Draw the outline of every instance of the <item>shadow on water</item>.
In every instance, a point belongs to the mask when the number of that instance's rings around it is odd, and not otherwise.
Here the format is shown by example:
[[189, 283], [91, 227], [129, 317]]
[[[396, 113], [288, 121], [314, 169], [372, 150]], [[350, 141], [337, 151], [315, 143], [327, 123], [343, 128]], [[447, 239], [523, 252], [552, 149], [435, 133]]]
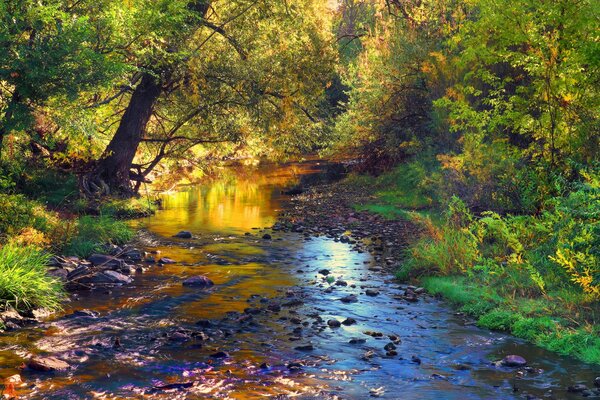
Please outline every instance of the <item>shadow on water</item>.
[[[478, 329], [453, 314], [444, 304], [426, 296], [416, 304], [396, 299], [404, 290], [384, 274], [368, 270], [375, 263], [369, 254], [353, 252], [349, 245], [323, 237], [309, 239], [301, 235], [267, 231], [274, 237], [266, 241], [260, 228], [272, 225], [288, 198], [281, 192], [298, 186], [300, 177], [319, 172], [319, 165], [308, 163], [268, 169], [248, 168], [224, 175], [221, 180], [164, 195], [164, 210], [137, 223], [164, 244], [150, 248], [178, 261], [175, 265], [154, 266], [136, 277], [132, 287], [78, 293], [64, 313], [40, 325], [0, 336], [0, 378], [20, 372], [26, 385], [19, 389], [23, 397], [57, 399], [103, 398], [221, 398], [244, 399], [269, 397], [319, 399], [328, 398], [361, 399], [373, 396], [390, 399], [506, 399], [533, 396], [561, 399], [580, 397], [565, 391], [567, 385], [593, 382], [595, 368], [539, 349], [511, 337]], [[66, 374], [42, 375], [17, 369], [30, 354], [52, 354], [68, 360], [75, 368]], [[490, 364], [508, 354], [521, 354], [540, 372], [524, 373]], [[188, 277], [202, 274], [214, 281], [216, 286], [206, 290], [183, 287], [181, 282]], [[330, 328], [326, 321], [350, 318], [356, 319], [357, 324]], [[193, 240], [175, 240], [171, 236], [184, 228], [195, 235]], [[318, 273], [326, 267], [335, 281], [344, 281], [339, 286]], [[391, 339], [397, 337], [395, 355], [385, 355]], [[354, 293], [360, 301], [347, 304], [338, 299]], [[379, 296], [365, 296], [365, 289], [377, 288]], [[381, 333], [381, 338], [365, 335], [366, 331]]]

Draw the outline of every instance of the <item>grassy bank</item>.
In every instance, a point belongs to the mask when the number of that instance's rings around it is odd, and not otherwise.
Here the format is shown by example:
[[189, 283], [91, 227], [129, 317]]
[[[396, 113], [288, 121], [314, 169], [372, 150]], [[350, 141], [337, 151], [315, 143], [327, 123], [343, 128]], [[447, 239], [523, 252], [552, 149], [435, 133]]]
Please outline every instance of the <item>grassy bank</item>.
[[434, 163], [416, 161], [399, 167], [379, 177], [353, 176], [347, 181], [377, 194], [370, 203], [355, 205], [356, 209], [377, 213], [389, 218], [407, 218], [421, 226], [422, 235], [414, 240], [397, 272], [399, 279], [417, 282], [427, 288], [430, 293], [442, 296], [462, 311], [477, 320], [479, 326], [508, 332], [544, 348], [600, 365], [600, 331], [597, 327], [600, 315], [600, 184], [597, 171], [584, 171], [581, 180], [562, 195], [548, 198], [535, 213], [516, 215], [491, 211], [475, 211], [442, 185], [443, 170]]
[[110, 244], [121, 245], [132, 239], [134, 232], [122, 219], [144, 216], [154, 212], [156, 205], [147, 199], [115, 200], [108, 199], [101, 203], [85, 201], [77, 196], [76, 180], [71, 176], [63, 176], [56, 173], [43, 174], [35, 173], [21, 174], [18, 179], [4, 179], [4, 186], [0, 192], [0, 310], [10, 308], [23, 312], [39, 308], [54, 310], [59, 308], [64, 295], [63, 284], [47, 274], [48, 259], [54, 254], [84, 258], [95, 252], [102, 252], [105, 245]]

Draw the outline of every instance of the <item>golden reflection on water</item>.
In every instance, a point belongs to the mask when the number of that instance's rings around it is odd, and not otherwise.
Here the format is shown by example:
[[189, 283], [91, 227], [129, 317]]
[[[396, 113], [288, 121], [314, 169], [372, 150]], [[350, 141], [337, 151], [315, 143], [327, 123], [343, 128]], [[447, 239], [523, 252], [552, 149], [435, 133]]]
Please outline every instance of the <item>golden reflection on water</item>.
[[223, 170], [219, 179], [207, 185], [191, 186], [182, 191], [165, 193], [161, 197], [164, 209], [159, 218], [150, 218], [146, 221], [149, 229], [164, 236], [171, 236], [181, 230], [188, 230], [195, 233], [202, 231], [225, 234], [245, 232], [257, 227], [272, 225], [275, 221], [278, 211], [281, 207], [281, 196], [279, 190], [283, 187], [294, 184], [301, 175], [314, 171], [315, 164], [294, 164], [277, 168], [259, 167], [245, 167]]

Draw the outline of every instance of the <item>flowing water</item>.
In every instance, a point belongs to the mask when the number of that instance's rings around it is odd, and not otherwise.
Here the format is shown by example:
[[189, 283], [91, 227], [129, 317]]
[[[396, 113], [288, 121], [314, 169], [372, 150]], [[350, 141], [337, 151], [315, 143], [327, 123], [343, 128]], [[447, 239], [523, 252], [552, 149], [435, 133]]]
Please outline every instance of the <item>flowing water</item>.
[[[566, 392], [565, 386], [580, 382], [590, 385], [598, 369], [539, 349], [511, 337], [478, 329], [454, 314], [445, 304], [425, 296], [416, 304], [394, 298], [404, 290], [387, 275], [368, 270], [374, 262], [369, 254], [354, 252], [349, 245], [324, 237], [308, 239], [299, 234], [272, 232], [273, 240], [262, 239], [263, 232], [255, 229], [272, 225], [289, 200], [280, 190], [301, 176], [320, 168], [314, 162], [274, 168], [245, 168], [206, 185], [196, 186], [164, 196], [164, 208], [154, 216], [138, 222], [150, 238], [160, 238], [146, 250], [158, 250], [179, 263], [153, 267], [137, 276], [132, 287], [78, 293], [63, 313], [37, 326], [0, 335], [0, 379], [20, 372], [25, 385], [18, 390], [23, 397], [57, 399], [118, 398], [207, 398], [256, 399], [265, 397], [315, 399], [363, 399], [376, 396], [387, 399], [501, 399], [526, 398], [526, 394], [557, 399], [580, 397]], [[18, 368], [32, 354], [52, 354], [68, 360], [75, 368], [67, 373], [39, 374]], [[508, 354], [521, 354], [537, 372], [524, 373], [490, 364]], [[216, 283], [208, 290], [181, 286], [186, 276], [205, 275]], [[349, 284], [325, 291], [330, 285], [318, 271], [327, 268], [332, 276]], [[331, 319], [343, 320], [351, 316], [358, 324], [331, 328], [325, 322]], [[387, 356], [384, 346], [390, 342], [389, 335], [398, 336], [397, 355]], [[184, 228], [196, 236], [191, 240], [177, 240], [170, 237]], [[359, 302], [347, 304], [338, 300], [349, 293], [357, 295]], [[376, 288], [381, 293], [377, 297], [364, 296], [366, 288]], [[382, 339], [366, 335], [366, 331], [382, 332]], [[97, 313], [73, 313], [84, 309]]]

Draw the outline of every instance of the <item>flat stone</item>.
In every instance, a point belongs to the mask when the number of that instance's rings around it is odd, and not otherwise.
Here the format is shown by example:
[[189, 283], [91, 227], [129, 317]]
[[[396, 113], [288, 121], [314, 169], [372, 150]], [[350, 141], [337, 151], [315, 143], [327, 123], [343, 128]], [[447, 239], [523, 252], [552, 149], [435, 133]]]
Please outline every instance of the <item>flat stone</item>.
[[206, 288], [214, 286], [214, 284], [210, 279], [205, 276], [193, 276], [183, 281], [183, 286], [193, 287], [200, 288]]
[[43, 372], [66, 371], [72, 367], [66, 362], [57, 358], [53, 357], [47, 357], [35, 356], [30, 359], [27, 365], [31, 369], [37, 371]]
[[173, 264], [178, 263], [174, 260], [166, 257], [163, 257], [158, 260], [158, 263], [163, 264]]
[[100, 254], [92, 254], [87, 260], [95, 266], [100, 266], [108, 268], [121, 269], [125, 265], [123, 260], [112, 256]]

